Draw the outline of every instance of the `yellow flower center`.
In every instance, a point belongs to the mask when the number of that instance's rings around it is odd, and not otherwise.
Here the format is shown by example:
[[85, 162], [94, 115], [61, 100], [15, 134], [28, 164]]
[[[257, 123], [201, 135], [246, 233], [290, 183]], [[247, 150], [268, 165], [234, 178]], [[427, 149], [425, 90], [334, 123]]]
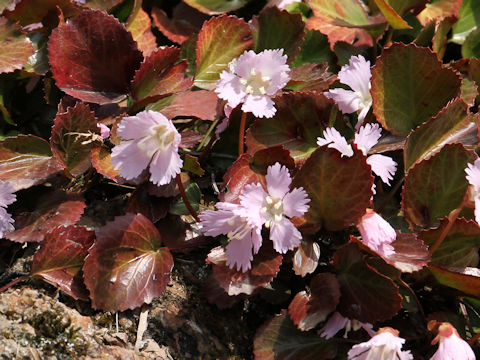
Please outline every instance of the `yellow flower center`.
[[268, 195], [265, 199], [264, 205], [261, 210], [262, 214], [267, 218], [265, 225], [267, 228], [274, 224], [275, 224], [281, 221], [283, 217], [283, 199], [275, 199]]
[[263, 76], [261, 72], [255, 69], [251, 69], [249, 77], [240, 79], [240, 83], [245, 86], [245, 91], [250, 94], [255, 95], [265, 95], [270, 84], [271, 79], [267, 76]]

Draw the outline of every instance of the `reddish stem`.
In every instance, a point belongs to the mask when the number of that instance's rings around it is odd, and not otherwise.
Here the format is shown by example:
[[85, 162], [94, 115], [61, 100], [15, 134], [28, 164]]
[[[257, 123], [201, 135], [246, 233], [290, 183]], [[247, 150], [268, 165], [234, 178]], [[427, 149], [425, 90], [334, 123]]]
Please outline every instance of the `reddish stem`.
[[195, 210], [192, 206], [186, 194], [185, 189], [182, 182], [180, 174], [177, 174], [176, 178], [179, 190], [182, 198], [186, 206], [190, 213], [197, 222], [201, 222]]
[[469, 341], [468, 340], [469, 345], [473, 345], [480, 337], [480, 333], [475, 334]]
[[240, 157], [244, 152], [244, 141], [246, 122], [246, 114], [247, 113], [243, 112], [241, 118], [239, 130], [238, 145], [238, 151]]
[[28, 277], [28, 275], [24, 275], [15, 279], [9, 283], [4, 286], [0, 288], [0, 293], [4, 292], [5, 291], [16, 284], [27, 279]]

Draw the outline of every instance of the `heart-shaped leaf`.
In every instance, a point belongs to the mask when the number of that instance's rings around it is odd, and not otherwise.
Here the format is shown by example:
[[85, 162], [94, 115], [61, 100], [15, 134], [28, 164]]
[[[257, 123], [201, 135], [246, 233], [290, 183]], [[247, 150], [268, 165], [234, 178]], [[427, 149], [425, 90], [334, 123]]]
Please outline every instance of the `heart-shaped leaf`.
[[429, 158], [441, 149], [445, 144], [457, 142], [464, 136], [476, 128], [475, 120], [476, 116], [468, 112], [467, 106], [462, 100], [458, 98], [451, 102], [435, 117], [420, 126], [410, 133], [405, 144], [404, 153], [405, 172], [407, 172], [412, 166], [421, 161]]
[[362, 255], [357, 245], [353, 243], [348, 243], [337, 250], [333, 256], [333, 263], [337, 272], [337, 276], [341, 289], [341, 296], [338, 311], [345, 317], [367, 323], [373, 323], [377, 321], [382, 321], [392, 318], [401, 308], [401, 303], [402, 299], [399, 293], [398, 288], [391, 279], [381, 274], [363, 260]]
[[214, 15], [221, 14], [239, 9], [245, 6], [245, 5], [252, 0], [184, 0], [188, 5], [200, 11], [209, 15]]
[[244, 154], [237, 159], [227, 171], [223, 178], [223, 184], [227, 191], [219, 195], [220, 201], [233, 202], [239, 202], [239, 197], [241, 192], [245, 186], [250, 183], [261, 183], [265, 185], [265, 177], [268, 167], [278, 162], [292, 170], [295, 166], [293, 159], [290, 157], [290, 153], [281, 146], [274, 146], [276, 147], [267, 148], [259, 151], [253, 156], [249, 154]]
[[[459, 268], [449, 269], [439, 266], [431, 265], [429, 269], [439, 283], [446, 286], [459, 290], [466, 294], [471, 295], [475, 297], [480, 298], [480, 277], [477, 275], [472, 275], [468, 274], [467, 269], [463, 268]], [[477, 267], [472, 269], [478, 271]]]
[[76, 299], [89, 300], [88, 292], [83, 282], [81, 270], [86, 256], [90, 247], [93, 243], [95, 238], [95, 232], [84, 227], [71, 225], [66, 227], [60, 226], [47, 233], [38, 252], [34, 255], [31, 272], [32, 276], [36, 276], [41, 278], [65, 292]]
[[77, 17], [71, 20], [66, 24], [55, 29], [51, 34], [48, 46], [50, 63], [54, 79], [58, 87], [68, 94], [84, 101], [102, 104], [118, 102], [124, 99], [130, 88], [130, 83], [142, 60], [142, 55], [131, 35], [120, 22], [113, 17], [97, 10], [85, 10]]
[[66, 226], [75, 224], [80, 218], [86, 205], [81, 195], [73, 193], [68, 193], [58, 190], [56, 190], [39, 197], [35, 202], [34, 208], [30, 211], [15, 217], [15, 231], [7, 235], [6, 238], [12, 241], [24, 243], [25, 242], [39, 242], [43, 240], [46, 233], [59, 226]]
[[326, 98], [322, 93], [310, 92], [308, 93], [287, 93], [275, 99], [276, 114], [271, 118], [257, 118], [247, 131], [246, 142], [249, 153], [254, 153], [259, 150], [272, 146], [282, 145], [291, 152], [292, 157], [297, 161], [306, 159], [317, 147], [317, 137], [322, 136], [323, 132], [328, 125], [330, 118], [340, 124], [342, 120], [342, 115], [333, 101]]
[[283, 49], [283, 53], [288, 56], [288, 62], [291, 63], [300, 49], [304, 36], [304, 23], [300, 14], [290, 14], [289, 12], [280, 10], [275, 6], [264, 9], [260, 14], [252, 19], [252, 24], [253, 28], [252, 32], [254, 40], [256, 53], [269, 49]]
[[288, 307], [288, 313], [293, 322], [299, 329], [304, 331], [312, 329], [318, 324], [326, 319], [329, 314], [334, 311], [338, 304], [341, 295], [339, 283], [335, 275], [328, 273], [322, 273], [317, 275], [310, 281], [310, 293], [308, 294], [304, 291], [297, 294]]
[[259, 251], [254, 257], [251, 269], [246, 272], [237, 271], [236, 269], [231, 269], [225, 265], [226, 261], [223, 248], [216, 248], [211, 251], [215, 253], [215, 259], [209, 254], [209, 262], [215, 262], [213, 266], [214, 277], [222, 288], [231, 296], [242, 294], [251, 295], [257, 289], [267, 284], [273, 280], [279, 271], [282, 263], [283, 256], [275, 251], [270, 241], [265, 241]]
[[476, 157], [473, 153], [467, 150], [460, 144], [447, 144], [439, 152], [428, 160], [424, 160], [410, 169], [405, 178], [405, 183], [402, 194], [402, 207], [406, 218], [413, 227], [427, 228], [437, 226], [439, 221], [462, 203], [468, 187], [468, 184], [464, 170], [468, 163], [473, 163]]
[[34, 52], [34, 48], [31, 41], [20, 31], [20, 27], [15, 23], [10, 21], [3, 17], [0, 17], [0, 46], [2, 50], [0, 54], [0, 73], [8, 73], [18, 69], [21, 69], [27, 62], [29, 58]]
[[198, 36], [196, 51], [196, 62], [195, 85], [208, 90], [213, 90], [221, 72], [226, 69], [230, 61], [238, 57], [252, 46], [253, 42], [249, 25], [241, 19], [231, 16], [215, 17], [205, 22]]
[[122, 311], [138, 307], [145, 303], [149, 303], [164, 291], [170, 279], [170, 273], [173, 267], [173, 259], [168, 248], [161, 247], [161, 238], [160, 234], [151, 221], [141, 214], [129, 214], [115, 218], [97, 231], [97, 241], [90, 249], [83, 268], [85, 283], [90, 292], [93, 308], [108, 311]]
[[87, 104], [77, 103], [73, 108], [69, 107], [65, 113], [57, 113], [55, 118], [50, 140], [50, 144], [54, 155], [58, 162], [74, 176], [80, 175], [87, 171], [91, 166], [90, 155], [93, 144], [98, 141], [96, 137], [100, 137], [100, 130], [97, 126], [97, 119]]
[[355, 150], [354, 155], [350, 157], [342, 157], [339, 151], [323, 146], [314, 151], [296, 175], [293, 181], [292, 187], [303, 187], [311, 200], [309, 210], [303, 217], [307, 224], [315, 228], [322, 227], [329, 231], [341, 230], [356, 223], [363, 216], [372, 196], [373, 178], [370, 167], [366, 162], [366, 158], [361, 151]]
[[188, 90], [193, 85], [193, 78], [185, 76], [185, 72], [188, 66], [186, 61], [180, 61], [180, 49], [175, 47], [164, 47], [158, 49], [145, 59], [136, 73], [131, 85], [133, 96], [138, 100], [149, 98], [155, 99], [155, 97]]
[[[457, 218], [449, 231], [444, 240], [432, 256], [431, 264], [448, 267], [458, 267], [477, 266], [479, 259], [478, 250], [480, 246], [480, 228], [476, 222], [466, 220], [463, 218]], [[419, 236], [428, 246], [433, 246], [445, 229], [449, 222], [448, 219], [443, 219], [438, 228], [420, 232]]]
[[290, 319], [286, 312], [282, 312], [282, 314], [276, 316], [264, 324], [256, 333], [254, 343], [254, 354], [256, 360], [270, 360], [274, 359], [285, 360], [294, 360], [298, 359], [307, 360], [323, 360], [334, 359], [337, 354], [337, 344], [333, 341], [328, 341], [313, 332], [303, 332], [296, 327]]
[[444, 67], [433, 52], [426, 48], [420, 48], [414, 45], [405, 45], [397, 43], [382, 52], [372, 70], [372, 86], [373, 110], [379, 122], [387, 129], [396, 135], [405, 136], [413, 129], [437, 114], [449, 101], [459, 95], [461, 82], [460, 78], [452, 69]]
[[16, 137], [8, 137], [0, 142], [0, 180], [9, 181], [16, 191], [30, 187], [42, 183], [52, 175], [62, 170], [62, 168], [53, 157], [49, 144], [44, 140], [38, 137], [31, 135], [20, 135]]

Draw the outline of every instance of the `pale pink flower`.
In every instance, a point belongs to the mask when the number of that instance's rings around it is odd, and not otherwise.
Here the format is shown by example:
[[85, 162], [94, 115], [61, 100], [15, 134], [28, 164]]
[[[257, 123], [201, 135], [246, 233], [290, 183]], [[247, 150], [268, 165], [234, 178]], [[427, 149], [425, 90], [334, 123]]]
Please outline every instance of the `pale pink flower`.
[[438, 330], [438, 334], [432, 342], [432, 344], [440, 343], [437, 350], [430, 360], [475, 360], [475, 355], [469, 344], [460, 337], [456, 329], [448, 322], [440, 323]]
[[242, 112], [251, 112], [257, 117], [263, 117], [270, 118], [275, 114], [276, 109], [271, 98], [273, 96], [287, 84], [290, 79], [288, 73], [290, 67], [286, 64], [287, 56], [283, 54], [283, 49], [278, 49], [274, 50], [265, 50], [256, 55], [253, 51], [246, 51], [228, 64], [228, 70], [224, 70], [220, 75], [215, 91], [220, 99], [228, 100], [228, 105], [234, 108], [242, 102]]
[[159, 112], [153, 111], [143, 111], [134, 116], [124, 117], [118, 127], [117, 133], [123, 140], [121, 144], [116, 146], [112, 149], [112, 163], [119, 172], [121, 176], [128, 180], [136, 179], [148, 166], [151, 175], [150, 179], [154, 184], [161, 185], [167, 184], [180, 172], [183, 163], [178, 153], [178, 148], [181, 141], [181, 137], [172, 122]]
[[379, 330], [375, 336], [372, 337], [369, 341], [354, 345], [348, 353], [348, 360], [378, 360], [382, 359], [387, 360], [413, 360], [413, 357], [409, 351], [402, 351], [401, 349], [405, 341], [405, 339], [398, 337], [398, 331], [388, 327], [379, 329]]
[[368, 208], [366, 212], [362, 217], [357, 225], [357, 227], [362, 237], [362, 242], [371, 249], [383, 256], [389, 256], [394, 254], [394, 248], [390, 244], [396, 240], [396, 233], [394, 228], [390, 224], [374, 211]]
[[363, 323], [357, 320], [353, 319], [351, 320], [347, 318], [342, 316], [339, 312], [335, 312], [329, 319], [322, 329], [320, 329], [320, 336], [326, 339], [330, 339], [340, 330], [345, 328], [344, 338], [346, 338], [350, 330], [356, 331], [362, 328], [369, 333], [370, 336], [374, 336], [376, 332], [372, 331], [373, 325], [368, 323]]
[[9, 182], [0, 180], [0, 238], [3, 238], [5, 234], [9, 233], [15, 230], [13, 225], [14, 221], [11, 216], [6, 210], [7, 206], [16, 201], [16, 195], [14, 194], [15, 190]]
[[226, 248], [227, 264], [230, 268], [236, 267], [244, 272], [251, 268], [251, 262], [254, 254], [258, 253], [262, 243], [261, 230], [264, 224], [270, 231], [270, 238], [273, 242], [274, 249], [281, 254], [298, 246], [302, 237], [300, 233], [288, 218], [302, 215], [309, 209], [307, 194], [303, 188], [295, 188], [290, 191], [291, 178], [287, 168], [278, 163], [268, 167], [266, 176], [267, 190], [266, 192], [260, 183], [246, 185], [240, 195], [240, 204], [235, 204], [224, 202], [216, 203], [217, 211], [208, 210], [203, 212], [199, 215], [204, 234], [210, 236], [227, 235], [230, 241]]
[[467, 174], [466, 178], [470, 184], [473, 188], [472, 197], [473, 195], [475, 205], [475, 209], [474, 213], [476, 222], [480, 225], [480, 158], [475, 160], [474, 164], [469, 163], [465, 171]]
[[100, 130], [100, 132], [102, 139], [107, 139], [110, 135], [110, 129], [105, 125], [101, 123], [97, 123], [97, 126]]
[[301, 216], [308, 211], [309, 206], [307, 205], [309, 201], [307, 194], [303, 188], [295, 188], [290, 191], [290, 186], [292, 181], [290, 176], [289, 171], [286, 167], [277, 163], [272, 166], [268, 166], [266, 178], [267, 190], [266, 192], [260, 183], [246, 185], [240, 197], [240, 203], [247, 209], [252, 226], [253, 225], [263, 224], [270, 229], [270, 238], [273, 242], [274, 249], [280, 253], [285, 253], [289, 250], [293, 249], [299, 245], [302, 237], [301, 234], [289, 219], [296, 216]]
[[[354, 142], [358, 149], [362, 151], [365, 156], [367, 156], [367, 163], [371, 166], [373, 173], [380, 177], [385, 184], [390, 185], [390, 180], [392, 180], [397, 168], [397, 164], [392, 158], [379, 154], [375, 154], [368, 156], [368, 153], [373, 146], [377, 143], [381, 135], [382, 130], [378, 124], [366, 124], [365, 126], [361, 127], [355, 135]], [[337, 149], [342, 155], [349, 157], [353, 156], [353, 151], [352, 147], [340, 133], [333, 127], [332, 128], [328, 128], [323, 132], [324, 138], [320, 137], [317, 138], [317, 145], [321, 146], [328, 145], [328, 147]]]
[[226, 235], [231, 240], [226, 247], [225, 252], [227, 258], [226, 265], [232, 268], [236, 267], [238, 271], [247, 272], [251, 267], [251, 263], [254, 254], [258, 253], [262, 243], [261, 230], [261, 226], [253, 226], [247, 222], [248, 215], [243, 205], [223, 202], [216, 203], [217, 211], [207, 210], [198, 215], [199, 216], [204, 234], [208, 236], [217, 236], [222, 234]]
[[348, 85], [353, 90], [348, 90], [340, 88], [330, 90], [324, 93], [325, 96], [336, 101], [340, 110], [344, 113], [352, 113], [360, 110], [358, 117], [357, 129], [361, 126], [372, 104], [372, 98], [370, 92], [371, 85], [370, 81], [371, 77], [370, 61], [366, 61], [362, 55], [352, 56], [349, 61], [349, 64], [343, 66], [338, 74], [338, 77], [341, 83]]

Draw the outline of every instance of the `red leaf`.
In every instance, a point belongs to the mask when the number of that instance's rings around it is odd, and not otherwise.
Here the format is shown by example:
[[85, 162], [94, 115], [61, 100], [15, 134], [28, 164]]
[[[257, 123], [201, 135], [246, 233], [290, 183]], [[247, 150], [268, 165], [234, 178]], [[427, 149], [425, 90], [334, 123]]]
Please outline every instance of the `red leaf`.
[[48, 178], [54, 174], [62, 170], [62, 168], [53, 157], [49, 144], [44, 140], [38, 137], [31, 135], [20, 135], [16, 137], [8, 137], [0, 142], [0, 180], [8, 181], [12, 184], [16, 191], [30, 187], [44, 182]]
[[306, 360], [323, 360], [334, 359], [337, 355], [337, 344], [333, 340], [328, 341], [316, 334], [311, 332], [303, 332], [297, 329], [288, 316], [285, 311], [265, 323], [256, 333], [254, 343], [254, 354], [256, 360], [295, 360], [299, 359]]
[[220, 113], [219, 105], [220, 101], [216, 94], [213, 92], [205, 90], [200, 90], [198, 91], [186, 91], [175, 96], [170, 104], [160, 110], [163, 114], [169, 118], [173, 118], [178, 116], [189, 117], [196, 117], [203, 120], [214, 120], [219, 117], [219, 111]]
[[418, 19], [423, 26], [427, 25], [433, 21], [439, 22], [449, 17], [454, 17], [458, 18], [461, 5], [462, 5], [462, 0], [437, 0], [431, 3], [427, 3], [425, 9], [420, 12], [417, 16]]
[[168, 248], [161, 247], [161, 238], [160, 234], [153, 224], [144, 216], [140, 214], [128, 214], [116, 218], [97, 231], [97, 241], [90, 249], [83, 268], [85, 284], [89, 290], [93, 308], [108, 311], [122, 311], [139, 307], [144, 303], [148, 303], [163, 293], [170, 279], [170, 273], [173, 267], [173, 259]]
[[71, 0], [21, 0], [15, 7], [15, 9], [4, 14], [9, 18], [19, 22], [23, 26], [36, 23], [40, 23], [53, 13], [57, 14], [58, 7], [66, 18], [78, 15], [81, 11], [81, 7], [76, 5]]
[[74, 176], [81, 175], [91, 167], [90, 154], [94, 142], [98, 141], [100, 130], [97, 126], [97, 120], [94, 114], [86, 104], [78, 103], [73, 108], [69, 107], [65, 113], [57, 113], [51, 133], [50, 144], [54, 155], [58, 162]]
[[81, 275], [81, 269], [89, 248], [93, 244], [95, 237], [95, 232], [87, 229], [84, 227], [71, 225], [67, 227], [60, 226], [46, 234], [39, 251], [34, 255], [31, 272], [32, 276], [37, 276], [52, 284], [76, 299], [88, 300], [89, 296]]
[[359, 250], [357, 245], [353, 243], [348, 243], [337, 250], [333, 257], [333, 263], [337, 272], [337, 277], [341, 287], [341, 296], [338, 310], [344, 317], [370, 323], [387, 320], [394, 316], [401, 308], [402, 297], [399, 294], [398, 286], [389, 278], [381, 274], [363, 260], [362, 254]]
[[39, 242], [43, 240], [47, 232], [58, 226], [66, 226], [75, 224], [80, 218], [85, 208], [85, 204], [81, 195], [55, 190], [44, 195], [37, 199], [35, 208], [31, 212], [15, 217], [15, 231], [5, 236], [12, 241], [24, 243], [25, 242]]
[[162, 9], [156, 8], [152, 8], [152, 16], [154, 24], [169, 40], [178, 44], [182, 44], [193, 35], [198, 33], [204, 21], [208, 20], [208, 16], [188, 6], [183, 3], [179, 3], [173, 10], [172, 18], [170, 19]]
[[229, 296], [225, 290], [221, 287], [219, 285], [217, 281], [212, 274], [204, 283], [204, 287], [202, 289], [202, 293], [209, 303], [214, 304], [220, 309], [227, 309], [233, 306], [246, 296], [242, 294], [237, 296]]
[[287, 89], [291, 89], [295, 91], [323, 91], [328, 89], [331, 84], [337, 79], [337, 76], [332, 74], [328, 71], [328, 63], [322, 63], [320, 64], [307, 64], [291, 69], [289, 73], [290, 80], [286, 87]]
[[466, 272], [467, 268], [446, 268], [434, 265], [430, 265], [429, 269], [439, 283], [446, 286], [459, 290], [468, 295], [471, 295], [477, 298], [480, 298], [480, 278], [478, 275], [478, 268], [470, 268], [477, 272], [477, 275], [471, 275]]
[[188, 66], [186, 61], [180, 61], [180, 49], [173, 47], [164, 47], [157, 50], [147, 57], [141, 65], [139, 70], [136, 72], [131, 84], [132, 90], [132, 95], [138, 100], [150, 98], [154, 99], [160, 96], [187, 90], [193, 85], [193, 77], [186, 77], [185, 72]]
[[31, 41], [20, 31], [20, 27], [15, 23], [11, 22], [4, 17], [0, 17], [0, 46], [2, 50], [0, 53], [0, 73], [8, 73], [18, 69], [22, 69], [22, 68], [28, 60], [30, 56], [34, 54], [34, 48]]
[[310, 285], [310, 295], [303, 291], [297, 294], [289, 305], [288, 310], [290, 317], [294, 323], [299, 329], [304, 331], [312, 329], [318, 324], [326, 319], [329, 314], [334, 311], [338, 304], [340, 297], [340, 286], [335, 276], [330, 273], [321, 273], [312, 278]]
[[215, 255], [220, 257], [221, 261], [218, 260], [213, 266], [214, 275], [220, 286], [230, 295], [235, 295], [244, 294], [251, 295], [257, 289], [267, 284], [274, 279], [280, 269], [282, 262], [283, 256], [274, 250], [270, 241], [265, 241], [258, 254], [255, 255], [252, 263], [252, 267], [248, 272], [243, 272], [231, 269], [225, 265], [226, 258], [222, 254], [224, 250], [220, 248], [212, 249], [221, 252]]
[[204, 135], [199, 134], [197, 131], [193, 130], [185, 130], [180, 133], [181, 135], [181, 142], [179, 146], [183, 148], [188, 148], [192, 147], [200, 142], [204, 137]]
[[295, 165], [293, 160], [289, 155], [289, 151], [284, 149], [283, 146], [276, 146], [257, 151], [253, 157], [249, 154], [244, 154], [235, 161], [225, 174], [223, 178], [224, 187], [228, 189], [228, 191], [219, 195], [220, 201], [231, 202], [239, 202], [239, 196], [246, 184], [258, 182], [265, 185], [265, 177], [268, 166], [273, 165], [278, 162], [290, 169], [294, 169]]
[[249, 128], [246, 135], [246, 141], [248, 152], [252, 154], [261, 149], [272, 146], [282, 145], [291, 152], [292, 157], [296, 160], [305, 160], [317, 147], [317, 137], [322, 135], [323, 131], [328, 125], [328, 120], [332, 115], [337, 120], [336, 123], [343, 123], [342, 115], [333, 101], [326, 98], [323, 94], [314, 92], [306, 93], [295, 92], [297, 93], [286, 93], [274, 99], [277, 111], [274, 117], [256, 119], [254, 123]]
[[124, 211], [128, 213], [139, 213], [147, 217], [150, 221], [154, 223], [163, 218], [167, 215], [172, 199], [170, 198], [161, 198], [149, 195], [146, 186], [139, 186], [131, 195], [125, 207]]
[[309, 211], [301, 218], [305, 220], [306, 225], [316, 229], [320, 226], [330, 231], [340, 230], [357, 223], [364, 214], [371, 201], [373, 178], [370, 167], [366, 162], [366, 158], [361, 151], [355, 150], [353, 157], [342, 157], [340, 151], [323, 146], [314, 151], [296, 175], [293, 181], [293, 187], [303, 187], [311, 199]]
[[91, 160], [92, 164], [98, 173], [99, 173], [114, 181], [119, 182], [120, 180], [120, 176], [118, 171], [114, 169], [114, 167], [111, 162], [111, 153], [108, 149], [103, 146], [97, 146], [92, 148], [91, 155]]
[[84, 101], [102, 104], [118, 102], [124, 99], [129, 90], [129, 84], [139, 66], [142, 59], [142, 55], [132, 37], [122, 24], [112, 16], [96, 10], [84, 10], [81, 15], [71, 20], [66, 24], [55, 29], [50, 36], [48, 47], [49, 57], [53, 75], [58, 87], [70, 95]]

